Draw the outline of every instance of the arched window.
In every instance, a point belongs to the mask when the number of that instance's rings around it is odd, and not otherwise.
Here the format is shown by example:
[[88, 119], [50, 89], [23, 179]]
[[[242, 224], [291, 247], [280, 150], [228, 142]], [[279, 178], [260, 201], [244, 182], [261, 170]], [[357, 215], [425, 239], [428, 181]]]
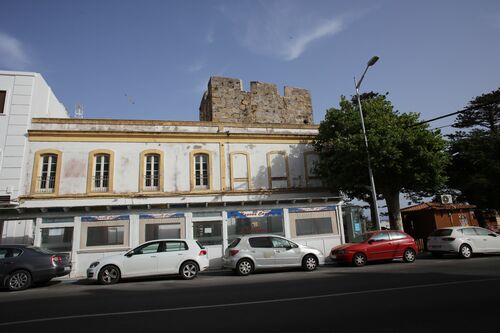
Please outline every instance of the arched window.
[[109, 166], [110, 158], [109, 154], [96, 154], [94, 157], [93, 185], [93, 192], [108, 192], [109, 188]]
[[191, 170], [191, 190], [209, 190], [212, 188], [211, 159], [211, 152], [204, 150], [196, 150], [191, 152], [190, 156]]
[[250, 190], [250, 180], [251, 179], [250, 172], [250, 162], [249, 153], [240, 151], [230, 152], [230, 178], [231, 190], [235, 191], [242, 190]]
[[140, 178], [140, 182], [139, 187], [140, 191], [150, 192], [154, 192], [163, 191], [163, 152], [158, 150], [149, 150], [141, 152]]
[[316, 167], [319, 161], [319, 154], [313, 151], [308, 151], [303, 153], [304, 159], [305, 174], [306, 186], [309, 187], [319, 187], [321, 184], [320, 178], [317, 172]]
[[59, 174], [62, 152], [55, 150], [44, 150], [36, 153], [35, 156], [32, 184], [32, 193], [51, 194], [57, 194], [59, 186]]
[[196, 154], [194, 157], [195, 179], [195, 187], [198, 188], [208, 188], [209, 180], [209, 173], [208, 169], [209, 163], [209, 158], [207, 154]]
[[54, 192], [56, 175], [57, 165], [57, 155], [51, 154], [48, 154], [41, 156], [41, 168], [39, 178], [39, 192], [44, 193], [50, 193]]
[[112, 191], [113, 179], [113, 167], [114, 155], [112, 151], [106, 150], [98, 150], [92, 151], [89, 155], [89, 173], [87, 185], [87, 192], [107, 193]]
[[268, 177], [269, 189], [282, 188], [290, 188], [289, 170], [288, 163], [288, 157], [285, 151], [272, 151], [267, 153], [268, 173]]

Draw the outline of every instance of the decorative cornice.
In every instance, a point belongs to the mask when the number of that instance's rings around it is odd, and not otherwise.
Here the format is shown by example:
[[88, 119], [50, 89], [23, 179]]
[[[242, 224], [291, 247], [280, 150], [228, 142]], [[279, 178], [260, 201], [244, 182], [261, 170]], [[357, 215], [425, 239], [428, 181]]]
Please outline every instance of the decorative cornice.
[[35, 142], [146, 142], [150, 141], [155, 142], [211, 142], [215, 143], [224, 142], [235, 142], [264, 143], [268, 142], [277, 143], [310, 143], [315, 139], [315, 135], [305, 134], [259, 133], [200, 133], [144, 132], [122, 131], [86, 131], [64, 130], [28, 130], [28, 136], [30, 141]]
[[271, 190], [265, 189], [259, 189], [244, 191], [209, 191], [177, 192], [144, 192], [122, 193], [88, 193], [53, 195], [40, 195], [34, 194], [26, 196], [20, 196], [19, 201], [21, 202], [29, 200], [65, 200], [98, 199], [121, 198], [141, 198], [170, 197], [180, 197], [178, 196], [194, 197], [216, 195], [226, 195], [230, 196], [233, 195], [238, 196], [246, 194], [251, 195], [259, 194], [264, 195], [269, 195], [277, 193], [283, 193], [324, 192], [328, 190], [325, 188], [299, 188], [295, 189], [275, 189]]
[[240, 123], [220, 122], [198, 121], [178, 121], [156, 120], [104, 119], [89, 119], [67, 118], [33, 118], [31, 123], [44, 124], [70, 124], [93, 125], [128, 125], [151, 126], [184, 126], [207, 127], [222, 127], [245, 128], [261, 128], [284, 129], [318, 129], [320, 125], [302, 124], [275, 124], [271, 123], [267, 124], [256, 123], [246, 124]]

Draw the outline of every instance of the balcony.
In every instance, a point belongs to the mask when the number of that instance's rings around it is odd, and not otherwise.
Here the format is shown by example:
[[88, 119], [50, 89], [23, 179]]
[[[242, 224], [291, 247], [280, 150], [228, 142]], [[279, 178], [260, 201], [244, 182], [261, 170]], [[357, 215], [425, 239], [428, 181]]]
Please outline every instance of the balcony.
[[38, 177], [37, 179], [36, 192], [39, 193], [54, 193], [55, 189], [55, 176], [50, 176], [52, 177]]
[[159, 180], [159, 175], [145, 175], [144, 178], [143, 187], [143, 191], [147, 192], [156, 191], [160, 191]]
[[107, 176], [97, 176], [92, 178], [92, 192], [102, 193], [109, 192], [109, 177]]

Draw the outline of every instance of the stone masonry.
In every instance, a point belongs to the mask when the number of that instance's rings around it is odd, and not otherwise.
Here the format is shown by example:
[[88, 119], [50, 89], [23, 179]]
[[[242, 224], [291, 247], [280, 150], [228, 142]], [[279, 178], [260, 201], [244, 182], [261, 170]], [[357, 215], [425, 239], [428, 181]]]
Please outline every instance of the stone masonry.
[[275, 84], [256, 82], [251, 82], [250, 92], [243, 91], [241, 79], [218, 77], [211, 77], [208, 85], [208, 89], [204, 94], [200, 106], [200, 121], [226, 122], [245, 123], [249, 124], [254, 123], [289, 124], [312, 124], [313, 120], [311, 96], [308, 90], [298, 88], [288, 87], [284, 87], [284, 96], [279, 95]]

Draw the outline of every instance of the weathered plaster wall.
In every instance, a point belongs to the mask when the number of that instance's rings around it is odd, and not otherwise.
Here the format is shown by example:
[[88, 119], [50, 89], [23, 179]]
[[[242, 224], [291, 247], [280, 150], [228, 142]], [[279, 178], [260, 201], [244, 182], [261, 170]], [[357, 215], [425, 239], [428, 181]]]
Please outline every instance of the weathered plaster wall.
[[[153, 149], [164, 151], [164, 167], [162, 171], [164, 176], [164, 192], [185, 192], [190, 191], [190, 169], [189, 160], [190, 152], [198, 149], [207, 150], [212, 153], [212, 174], [213, 190], [220, 190], [220, 178], [219, 145], [215, 143], [202, 143], [198, 144], [184, 143], [125, 143], [108, 142], [104, 143], [94, 142], [32, 142], [30, 146], [26, 177], [26, 179], [32, 180], [33, 166], [36, 152], [45, 149], [54, 149], [62, 151], [62, 165], [59, 191], [59, 195], [72, 194], [81, 194], [86, 193], [89, 153], [94, 150], [101, 149], [111, 150], [114, 154], [113, 187], [113, 193], [135, 193], [139, 192], [140, 165], [140, 155], [142, 151]], [[24, 189], [24, 193], [29, 194], [32, 185], [28, 181]]]
[[[100, 149], [111, 150], [114, 154], [113, 185], [113, 193], [120, 194], [135, 193], [139, 192], [140, 162], [140, 155], [143, 151], [153, 149], [163, 151], [164, 155], [163, 182], [164, 192], [170, 193], [185, 192], [191, 191], [190, 184], [191, 175], [190, 164], [190, 152], [198, 150], [210, 151], [211, 155], [211, 167], [210, 174], [212, 178], [213, 191], [221, 190], [221, 178], [224, 177], [225, 190], [231, 190], [231, 173], [237, 178], [245, 178], [247, 174], [247, 157], [250, 176], [248, 189], [240, 183], [239, 190], [256, 190], [269, 189], [269, 166], [273, 171], [273, 176], [288, 176], [288, 180], [274, 181], [272, 188], [299, 188], [314, 187], [321, 184], [312, 183], [306, 184], [305, 157], [304, 152], [312, 152], [312, 147], [307, 144], [247, 143], [225, 143], [223, 162], [226, 168], [221, 171], [220, 150], [220, 143], [195, 143], [117, 142], [30, 142], [25, 178], [31, 180], [36, 152], [45, 149], [55, 149], [62, 152], [59, 195], [78, 194], [86, 193], [87, 179], [89, 171], [88, 161], [90, 152]], [[240, 152], [245, 154], [239, 156], [239, 162], [231, 159], [231, 153]], [[26, 195], [30, 194], [31, 184], [27, 181], [23, 191]], [[268, 164], [268, 155], [271, 151], [285, 154], [272, 154]], [[285, 170], [288, 165], [288, 174]]]

